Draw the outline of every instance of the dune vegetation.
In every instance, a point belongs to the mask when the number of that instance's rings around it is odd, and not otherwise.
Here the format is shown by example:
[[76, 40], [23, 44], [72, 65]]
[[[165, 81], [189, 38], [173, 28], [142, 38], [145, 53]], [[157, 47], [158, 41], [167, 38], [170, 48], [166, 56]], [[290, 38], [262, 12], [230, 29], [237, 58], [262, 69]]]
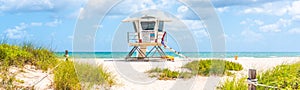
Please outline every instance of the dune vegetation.
[[[23, 69], [25, 65], [28, 65], [35, 66], [35, 69], [42, 70], [46, 73], [47, 72], [51, 73], [49, 74], [54, 74], [54, 81], [53, 86], [55, 86], [51, 88], [62, 90], [77, 90], [83, 88], [80, 83], [79, 81], [92, 81], [92, 84], [97, 85], [101, 87], [105, 87], [106, 88], [116, 84], [115, 78], [114, 78], [112, 74], [106, 71], [103, 66], [91, 66], [87, 64], [76, 64], [80, 68], [75, 68], [78, 69], [87, 69], [85, 70], [78, 70], [81, 71], [86, 71], [84, 72], [79, 72], [83, 74], [80, 75], [85, 75], [85, 77], [92, 77], [90, 78], [78, 78], [75, 70], [74, 63], [70, 61], [59, 60], [55, 54], [53, 52], [46, 48], [42, 47], [35, 47], [33, 44], [29, 43], [18, 45], [12, 45], [4, 43], [3, 43], [1, 44], [0, 45], [0, 89], [10, 89], [8, 90], [14, 89], [21, 88], [16, 86], [16, 83], [23, 83], [26, 81], [19, 80], [15, 77], [20, 71], [13, 73], [10, 70], [11, 67], [15, 67]], [[85, 79], [90, 79], [92, 78], [94, 80], [87, 80]], [[54, 69], [54, 72], [49, 71]]]
[[17, 80], [15, 77], [17, 73], [13, 73], [9, 72], [10, 67], [15, 67], [22, 68], [26, 65], [32, 65], [36, 67], [36, 69], [40, 69], [44, 71], [48, 70], [49, 68], [53, 68], [58, 62], [58, 60], [54, 54], [52, 52], [45, 48], [41, 47], [34, 47], [33, 44], [29, 43], [26, 43], [19, 46], [15, 45], [11, 45], [3, 43], [1, 44], [0, 45], [0, 86], [1, 88], [10, 89], [16, 88], [16, 85], [12, 84], [16, 82], [22, 83], [23, 81]]
[[54, 54], [54, 53], [50, 51], [46, 48], [40, 47], [34, 47], [33, 44], [27, 43], [20, 46], [14, 45], [4, 44], [0, 44], [0, 57], [1, 67], [5, 70], [10, 66], [22, 67], [25, 65], [32, 65], [36, 66], [37, 69], [41, 69], [45, 71], [49, 68], [52, 68], [57, 64], [58, 60]]
[[[296, 62], [298, 63], [290, 64], [285, 64], [279, 65], [271, 69], [264, 72], [259, 73], [257, 77], [259, 85], [260, 84], [262, 84], [270, 86], [276, 87], [279, 89], [293, 90], [297, 90], [300, 89], [300, 62]], [[240, 90], [243, 88], [247, 88], [246, 78], [241, 78], [239, 79], [227, 80], [221, 84], [220, 89], [225, 90]], [[260, 90], [267, 90], [272, 88], [261, 87], [263, 86], [258, 86], [257, 89]]]
[[[65, 61], [67, 62], [63, 62], [54, 72], [54, 77], [55, 89], [64, 90], [71, 90], [86, 89], [90, 89], [92, 88], [97, 89], [102, 88], [106, 89], [111, 87], [114, 85], [116, 85], [116, 82], [114, 76], [110, 73], [106, 71], [102, 65], [98, 66], [94, 66], [89, 64], [81, 63], [76, 63], [69, 61]], [[74, 63], [76, 67], [76, 72], [75, 70]]]
[[54, 71], [54, 86], [56, 89], [63, 90], [72, 90], [79, 89], [81, 88], [80, 83], [77, 77], [73, 62], [69, 61], [65, 61], [67, 62], [62, 62], [60, 66]]
[[177, 71], [172, 71], [166, 68], [165, 69], [159, 68], [154, 68], [147, 71], [145, 72], [149, 74], [149, 77], [156, 77], [160, 80], [172, 80], [178, 78], [183, 78], [185, 79], [190, 78], [196, 75], [204, 76], [215, 75], [221, 76], [226, 75], [231, 75], [233, 74], [229, 71], [241, 71], [243, 68], [241, 64], [233, 62], [223, 60], [219, 60], [209, 59], [208, 60], [204, 60], [194, 61], [188, 63], [183, 66], [182, 69], [188, 69], [186, 70], [181, 72]]
[[149, 74], [149, 77], [156, 77], [160, 80], [173, 80], [177, 78], [180, 78], [187, 79], [192, 77], [192, 74], [187, 72], [171, 71], [170, 69], [166, 68], [164, 69], [156, 67], [157, 68], [154, 68], [150, 70], [149, 70], [145, 72]]
[[235, 76], [232, 78], [227, 78], [221, 86], [217, 87], [218, 90], [247, 90], [248, 88], [248, 84], [246, 82], [247, 77], [246, 79], [246, 77], [237, 79]]
[[196, 74], [202, 76], [216, 75], [220, 76], [225, 75], [229, 75], [233, 74], [228, 71], [241, 71], [243, 68], [241, 64], [233, 62], [223, 60], [213, 59], [207, 59], [209, 60], [205, 60], [193, 61], [184, 65], [183, 68], [186, 68], [190, 70], [192, 74]]

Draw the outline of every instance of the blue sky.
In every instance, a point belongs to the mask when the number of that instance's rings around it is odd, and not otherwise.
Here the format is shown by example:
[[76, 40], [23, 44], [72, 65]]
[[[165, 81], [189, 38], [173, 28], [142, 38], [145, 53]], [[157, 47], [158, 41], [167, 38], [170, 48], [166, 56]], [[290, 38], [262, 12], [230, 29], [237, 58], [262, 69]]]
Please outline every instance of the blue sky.
[[[215, 11], [219, 17], [221, 24], [222, 24], [226, 39], [226, 51], [233, 52], [300, 52], [300, 1], [298, 0], [229, 0], [212, 0], [212, 3], [215, 7]], [[74, 31], [78, 18], [81, 18], [80, 14], [84, 13], [86, 4], [95, 1], [98, 3], [107, 3], [106, 0], [42, 0], [0, 0], [0, 35], [1, 39], [13, 44], [29, 41], [36, 44], [54, 48], [55, 51], [72, 50], [73, 31]], [[121, 29], [117, 27], [124, 25], [120, 21], [131, 15], [145, 10], [152, 9], [160, 10], [170, 14], [182, 22], [193, 35], [195, 37], [200, 51], [211, 51], [209, 36], [205, 28], [205, 23], [201, 22], [201, 19], [194, 14], [190, 8], [182, 3], [175, 0], [125, 0], [112, 8], [104, 18], [104, 20], [97, 25], [98, 29], [95, 39], [95, 51], [110, 51], [113, 38], [116, 32]], [[170, 40], [170, 46], [176, 49], [178, 45]], [[128, 8], [129, 5], [135, 8]], [[127, 25], [129, 29], [132, 25]], [[95, 11], [95, 15], [97, 15], [97, 11]], [[171, 26], [168, 29], [172, 30]]]

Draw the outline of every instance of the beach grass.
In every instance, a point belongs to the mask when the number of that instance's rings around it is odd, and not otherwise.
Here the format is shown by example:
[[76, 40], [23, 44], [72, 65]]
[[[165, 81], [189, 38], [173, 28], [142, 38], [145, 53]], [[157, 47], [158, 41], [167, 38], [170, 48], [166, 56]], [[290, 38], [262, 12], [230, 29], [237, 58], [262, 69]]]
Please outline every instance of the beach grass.
[[[284, 64], [277, 66], [273, 69], [269, 70], [258, 75], [257, 78], [260, 84], [266, 84], [264, 85], [274, 86], [279, 88], [291, 90], [291, 89], [296, 90], [296, 89], [300, 89], [300, 62], [296, 62], [298, 63], [290, 64]], [[260, 87], [258, 88], [262, 88], [264, 87]]]
[[12, 84], [15, 82], [20, 82], [20, 80], [18, 80], [14, 77], [18, 74], [9, 72], [9, 70], [11, 67], [15, 67], [22, 68], [26, 65], [32, 65], [36, 67], [36, 69], [40, 69], [44, 71], [48, 70], [48, 69], [52, 68], [57, 64], [58, 60], [52, 51], [49, 51], [48, 49], [40, 47], [34, 47], [34, 45], [29, 43], [27, 43], [20, 45], [12, 45], [5, 43], [1, 43], [0, 46], [0, 76], [1, 82], [0, 87], [7, 89], [12, 89], [16, 88], [16, 85]]
[[54, 71], [54, 85], [55, 89], [64, 90], [72, 90], [81, 89], [80, 83], [77, 77], [74, 66], [73, 62], [69, 61], [63, 62], [64, 61], [60, 61], [62, 62], [58, 68]]
[[[36, 47], [34, 44], [30, 43], [26, 43], [18, 45], [12, 45], [4, 43], [3, 43], [1, 44], [0, 45], [0, 89], [6, 89], [11, 90], [16, 89], [18, 88], [15, 83], [17, 82], [21, 83], [23, 82], [24, 84], [24, 81], [16, 79], [16, 75], [20, 72], [21, 72], [25, 65], [28, 65], [35, 66], [35, 69], [42, 70], [45, 72], [54, 69], [54, 72], [49, 72], [51, 73], [49, 74], [54, 73], [54, 86], [53, 88], [60, 90], [76, 90], [81, 89], [87, 87], [81, 85], [80, 81], [85, 82], [87, 82], [92, 83], [88, 85], [97, 85], [100, 87], [108, 88], [116, 84], [115, 78], [114, 77], [111, 73], [107, 72], [103, 66], [92, 66], [87, 64], [83, 64], [75, 63], [68, 61], [59, 60], [54, 53], [47, 48], [41, 47]], [[15, 73], [12, 73], [9, 71], [11, 67], [16, 67], [21, 69], [22, 70]], [[76, 73], [75, 69], [74, 64], [79, 68], [75, 68], [77, 69], [81, 69], [83, 70], [78, 70], [81, 76], [79, 77], [90, 77], [88, 78], [79, 78]], [[60, 65], [56, 68], [53, 68], [57, 66], [58, 65]], [[85, 72], [80, 72], [80, 71], [84, 71]], [[89, 88], [92, 86], [88, 86]], [[87, 84], [82, 84], [85, 85]]]
[[[258, 77], [257, 75], [258, 82], [259, 84], [263, 84], [268, 86], [277, 87], [278, 89], [291, 90], [296, 90], [300, 89], [300, 62], [297, 62], [293, 64], [285, 64], [279, 65], [271, 69], [264, 72], [259, 72]], [[220, 89], [225, 90], [242, 90], [238, 88], [247, 88], [246, 84], [246, 78], [241, 78], [239, 79], [227, 80], [224, 82], [222, 84]], [[261, 87], [263, 86], [257, 86], [257, 89], [260, 90], [268, 90], [273, 88]], [[229, 88], [237, 88], [235, 89], [227, 89]], [[237, 82], [239, 83], [236, 83]]]
[[25, 65], [32, 65], [36, 66], [37, 69], [41, 69], [45, 71], [50, 68], [52, 68], [57, 64], [58, 60], [54, 54], [54, 52], [50, 51], [46, 48], [40, 47], [34, 47], [34, 45], [32, 44], [24, 44], [20, 46], [14, 45], [5, 44], [1, 44], [0, 47], [0, 58], [1, 66], [7, 67], [11, 66], [22, 67]]
[[103, 65], [95, 65], [84, 63], [75, 63], [77, 74], [80, 81], [85, 83], [86, 84], [82, 84], [84, 88], [90, 88], [92, 84], [93, 85], [97, 85], [97, 86], [102, 88], [107, 89], [113, 86], [113, 85], [117, 85], [116, 79], [115, 76], [111, 73], [107, 71], [107, 67], [106, 69]]
[[201, 76], [218, 75], [220, 76], [225, 75], [231, 75], [233, 74], [228, 71], [241, 71], [243, 68], [241, 64], [233, 62], [223, 60], [215, 59], [206, 59], [208, 60], [204, 60], [194, 61], [190, 62], [184, 65], [183, 68], [186, 68], [190, 70], [192, 74], [196, 74]]
[[187, 72], [171, 71], [170, 69], [166, 68], [163, 69], [161, 68], [156, 67], [156, 68], [151, 69], [145, 72], [150, 74], [149, 77], [156, 77], [160, 80], [173, 80], [178, 78], [187, 79], [192, 77], [192, 74], [188, 72]]
[[[110, 72], [106, 71], [104, 67], [102, 65], [98, 66], [94, 66], [89, 64], [83, 63], [77, 63], [69, 61], [65, 61], [67, 62], [63, 62], [62, 65], [60, 65], [54, 73], [54, 77], [55, 89], [70, 90], [85, 89], [89, 89], [94, 88], [94, 90], [96, 85], [96, 89], [99, 88], [106, 89], [111, 87], [114, 85], [116, 85], [116, 82], [114, 77]], [[76, 72], [75, 69], [74, 64], [76, 67]]]
[[[220, 75], [220, 76], [224, 75], [228, 75], [229, 76], [234, 74], [229, 71], [239, 71], [243, 69], [242, 65], [238, 63], [223, 60], [219, 60], [210, 59], [206, 60], [193, 61], [186, 64], [181, 68], [186, 69], [190, 70], [188, 71], [181, 71], [183, 72], [175, 71], [171, 71], [170, 69], [164, 68], [158, 68], [158, 67], [151, 69], [145, 72], [150, 74], [149, 77], [156, 77], [160, 80], [173, 80], [177, 78], [182, 78], [187, 79], [192, 77], [196, 75], [204, 76], [215, 75]], [[213, 67], [215, 68], [212, 68]]]
[[249, 88], [247, 87], [248, 85], [249, 84], [245, 83], [247, 78], [245, 77], [237, 79], [234, 75], [234, 77], [230, 79], [231, 78], [227, 78], [221, 86], [216, 89], [227, 90], [246, 90]]

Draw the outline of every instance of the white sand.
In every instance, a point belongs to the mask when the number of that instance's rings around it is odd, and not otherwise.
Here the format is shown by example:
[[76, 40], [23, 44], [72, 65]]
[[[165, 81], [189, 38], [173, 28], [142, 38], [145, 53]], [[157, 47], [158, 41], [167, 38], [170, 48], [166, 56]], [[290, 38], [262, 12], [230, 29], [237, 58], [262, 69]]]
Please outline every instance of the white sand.
[[[49, 74], [46, 78], [43, 79], [41, 79], [47, 75], [47, 72], [43, 72], [42, 70], [35, 70], [35, 66], [25, 65], [22, 72], [22, 69], [14, 67], [11, 67], [9, 71], [16, 74], [15, 78], [18, 80], [24, 81], [24, 83], [16, 82], [13, 83], [18, 87], [21, 87], [23, 89], [29, 89], [34, 88], [36, 90], [48, 90], [52, 88], [51, 85], [53, 81], [53, 74]], [[33, 87], [31, 86], [36, 85]]]
[[[205, 77], [198, 76], [194, 78], [187, 80], [183, 80], [179, 79], [175, 80], [157, 80], [154, 78], [147, 78], [147, 74], [143, 73], [146, 71], [152, 68], [159, 67], [170, 68], [168, 69], [179, 71], [181, 70], [181, 66], [188, 62], [189, 61], [178, 61], [178, 60], [174, 62], [165, 61], [167, 62], [125, 62], [109, 61], [101, 62], [106, 68], [115, 75], [118, 80], [118, 83], [120, 83], [123, 85], [118, 85], [113, 87], [112, 89], [120, 90], [129, 90], [127, 89], [134, 90], [160, 90], [179, 89], [177, 90], [188, 89], [196, 90], [211, 89], [220, 82], [218, 81], [224, 79], [224, 77], [221, 78]], [[257, 69], [258, 73], [284, 63], [293, 63], [297, 61], [300, 61], [300, 58], [296, 57], [287, 57], [289, 58], [283, 57], [277, 58], [238, 58], [238, 60], [234, 60], [233, 58], [226, 58], [225, 60], [236, 62], [242, 64], [244, 68], [242, 71], [238, 72], [237, 76], [243, 76], [247, 75], [248, 71], [248, 69]], [[133, 69], [127, 68], [131, 66]], [[210, 88], [209, 85], [213, 85]], [[128, 72], [130, 73], [125, 73]], [[140, 80], [143, 79], [145, 80]], [[206, 82], [209, 81], [211, 82]], [[212, 83], [214, 84], [209, 84]]]
[[[147, 74], [144, 72], [152, 68], [159, 67], [168, 68], [172, 70], [179, 71], [184, 70], [179, 67], [190, 61], [175, 60], [175, 62], [166, 61], [164, 62], [131, 62], [109, 61], [104, 61], [104, 59], [85, 59], [83, 60], [92, 61], [92, 63], [103, 64], [107, 69], [107, 70], [115, 75], [118, 83], [118, 85], [112, 87], [111, 89], [116, 90], [170, 90], [168, 89], [177, 90], [184, 90], [188, 89], [197, 90], [202, 90], [213, 89], [218, 84], [220, 80], [224, 79], [224, 77], [220, 78], [212, 77], [205, 77], [199, 76], [186, 80], [179, 79], [175, 80], [158, 80], [155, 78], [149, 78]], [[296, 57], [290, 57], [288, 58], [282, 57], [278, 58], [239, 58], [237, 61], [232, 58], [226, 58], [225, 60], [236, 62], [242, 64], [245, 70], [238, 72], [237, 76], [247, 75], [248, 69], [256, 69], [260, 72], [271, 68], [284, 63], [293, 63], [300, 60], [300, 58]], [[39, 70], [30, 69], [29, 66], [25, 66], [28, 68], [23, 70], [26, 72], [19, 73], [16, 77], [17, 79], [24, 80], [24, 84], [19, 84], [19, 86], [29, 86], [43, 77], [47, 74]], [[51, 75], [45, 79], [35, 86], [35, 89], [40, 90], [51, 89], [49, 85], [53, 82], [53, 75]], [[18, 69], [12, 67], [12, 71], [17, 71]]]

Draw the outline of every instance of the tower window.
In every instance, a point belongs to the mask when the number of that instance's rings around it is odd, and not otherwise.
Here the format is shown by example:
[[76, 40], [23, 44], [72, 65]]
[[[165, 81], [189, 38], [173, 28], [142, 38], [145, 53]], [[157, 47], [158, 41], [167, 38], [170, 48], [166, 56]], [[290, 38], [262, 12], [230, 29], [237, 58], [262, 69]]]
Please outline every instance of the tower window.
[[160, 21], [159, 24], [158, 32], [162, 32], [163, 30], [163, 28], [164, 22]]
[[155, 22], [141, 22], [142, 29], [145, 30], [154, 30], [155, 24]]

